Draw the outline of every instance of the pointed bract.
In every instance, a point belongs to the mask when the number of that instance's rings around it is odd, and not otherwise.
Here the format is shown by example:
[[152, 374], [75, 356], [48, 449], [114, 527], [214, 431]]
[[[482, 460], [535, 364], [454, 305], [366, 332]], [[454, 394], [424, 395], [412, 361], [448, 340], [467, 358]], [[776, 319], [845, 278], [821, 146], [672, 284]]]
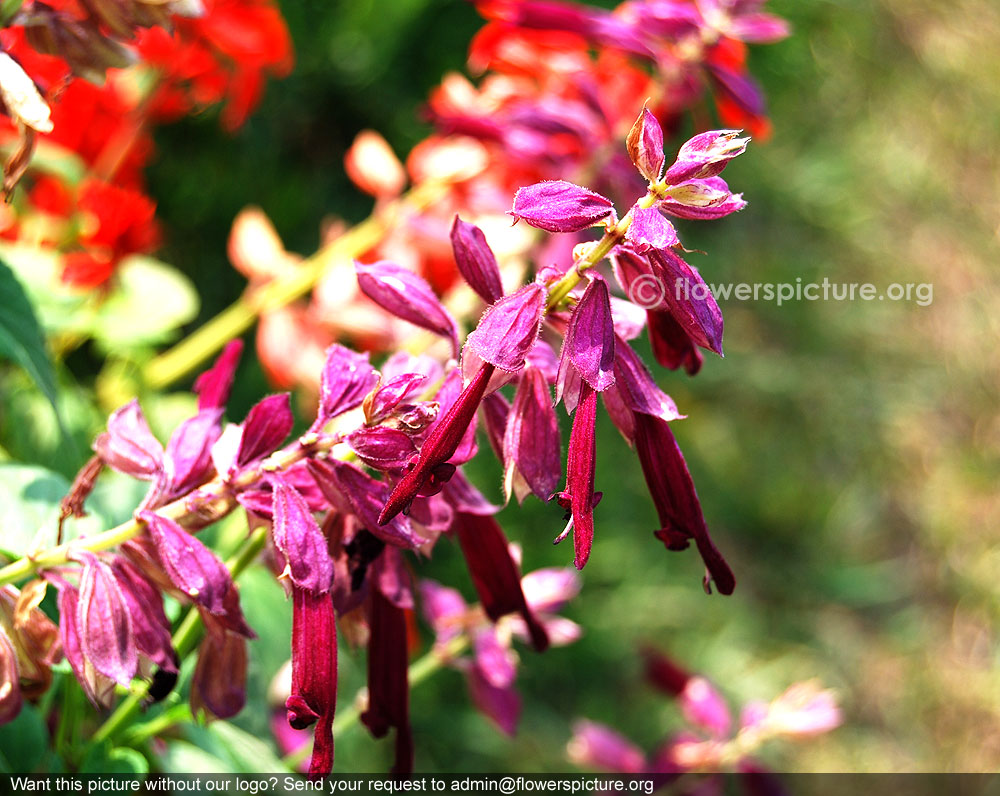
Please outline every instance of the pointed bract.
[[317, 418], [317, 425], [321, 426], [327, 421], [361, 404], [365, 397], [377, 384], [378, 374], [370, 364], [368, 354], [356, 353], [340, 345], [334, 344], [327, 349], [326, 360], [321, 377], [319, 412]]
[[355, 263], [359, 287], [363, 293], [392, 315], [446, 338], [452, 343], [454, 354], [458, 354], [457, 326], [454, 319], [443, 306], [428, 283], [421, 277], [409, 270], [389, 261], [380, 261], [370, 265]]
[[544, 501], [548, 500], [557, 487], [562, 474], [559, 426], [548, 384], [543, 374], [535, 368], [527, 368], [522, 374], [512, 409], [507, 420], [503, 446], [505, 470], [504, 483], [507, 500], [513, 490], [521, 503], [529, 491]]
[[325, 594], [330, 590], [333, 578], [333, 564], [328, 551], [327, 542], [303, 497], [281, 477], [275, 476], [271, 479], [273, 490], [273, 521], [272, 538], [286, 560], [290, 579], [297, 588], [319, 594]]
[[[556, 390], [557, 402], [570, 392], [571, 383], [567, 372], [571, 367], [587, 386], [597, 392], [603, 391], [614, 384], [615, 334], [607, 287], [603, 280], [595, 279], [590, 284], [574, 310], [567, 329], [562, 348]], [[574, 397], [567, 399], [567, 409], [571, 408]]]
[[137, 670], [138, 660], [131, 620], [126, 600], [109, 566], [91, 554], [87, 554], [80, 578], [79, 594], [76, 610], [76, 625], [83, 655], [93, 666], [95, 670], [123, 686], [129, 685]]
[[540, 283], [531, 283], [500, 299], [486, 310], [477, 327], [467, 338], [466, 351], [472, 350], [482, 361], [487, 362], [504, 371], [515, 372], [523, 367], [525, 359], [537, 340], [545, 308], [546, 290]]
[[632, 210], [632, 221], [626, 233], [626, 239], [633, 249], [641, 253], [646, 252], [651, 248], [662, 249], [677, 246], [679, 241], [676, 231], [673, 226], [655, 207], [649, 208], [642, 208], [635, 206]]
[[223, 409], [228, 402], [236, 370], [243, 348], [243, 341], [239, 339], [229, 341], [211, 369], [202, 373], [195, 381], [193, 389], [198, 396], [198, 405], [199, 411], [209, 409]]
[[164, 457], [164, 452], [161, 444], [152, 434], [137, 400], [132, 401], [113, 412], [108, 421], [107, 432], [98, 435], [92, 447], [109, 466], [118, 471], [139, 479], [152, 480], [162, 473]]
[[688, 180], [714, 177], [721, 173], [731, 160], [744, 152], [750, 138], [739, 138], [740, 130], [714, 130], [697, 135], [686, 142], [679, 151], [675, 161], [666, 172], [665, 179], [670, 185], [677, 185]]
[[236, 466], [241, 467], [271, 453], [286, 439], [294, 424], [288, 393], [267, 396], [251, 408], [243, 424], [243, 429], [236, 458]]
[[647, 314], [647, 326], [649, 338], [655, 360], [663, 367], [673, 370], [683, 367], [689, 375], [694, 376], [700, 371], [704, 358], [697, 345], [668, 311], [649, 310]]
[[476, 293], [488, 304], [492, 304], [503, 296], [503, 289], [498, 265], [495, 257], [487, 242], [481, 229], [475, 225], [464, 221], [456, 215], [450, 233], [452, 248], [459, 272]]
[[691, 266], [672, 250], [650, 250], [648, 256], [654, 272], [666, 287], [665, 300], [673, 317], [696, 344], [722, 356], [723, 319], [721, 311], [711, 291], [696, 269]]
[[515, 195], [512, 210], [508, 212], [517, 220], [523, 219], [531, 226], [551, 232], [579, 232], [614, 214], [613, 203], [608, 199], [585, 188], [566, 181], [557, 180], [540, 182], [530, 186], [520, 188]]
[[659, 180], [664, 165], [663, 136], [661, 126], [652, 113], [645, 106], [636, 121], [633, 125], [626, 139], [626, 145], [629, 156], [632, 162], [647, 181], [652, 182]]
[[410, 436], [400, 430], [381, 426], [374, 427], [362, 427], [349, 434], [346, 441], [361, 461], [373, 469], [388, 471], [403, 469], [411, 458], [416, 454], [416, 449]]
[[233, 587], [230, 572], [213, 552], [173, 520], [150, 511], [143, 511], [138, 515], [146, 524], [164, 570], [176, 588], [214, 615], [225, 613], [225, 595]]
[[196, 415], [182, 422], [175, 430], [168, 443], [165, 459], [165, 466], [169, 482], [169, 496], [174, 497], [186, 494], [211, 477], [214, 468], [211, 456], [211, 449], [222, 433], [220, 422], [223, 410], [217, 408], [203, 409]]
[[618, 338], [616, 342], [614, 371], [616, 378], [616, 387], [623, 402], [632, 411], [645, 413], [669, 421], [682, 418], [673, 400], [658, 387], [652, 375], [639, 356], [628, 343]]

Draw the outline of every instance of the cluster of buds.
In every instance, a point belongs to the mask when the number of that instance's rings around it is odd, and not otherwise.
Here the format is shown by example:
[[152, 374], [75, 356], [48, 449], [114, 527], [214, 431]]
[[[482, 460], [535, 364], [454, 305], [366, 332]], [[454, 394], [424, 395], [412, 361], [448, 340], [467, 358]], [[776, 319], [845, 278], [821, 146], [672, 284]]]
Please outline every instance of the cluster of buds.
[[686, 728], [673, 734], [648, 755], [612, 728], [589, 720], [578, 720], [567, 748], [568, 758], [577, 765], [620, 773], [661, 775], [660, 784], [672, 782], [684, 774], [709, 773], [712, 778], [697, 783], [688, 793], [723, 793], [725, 784], [719, 772], [735, 771], [748, 793], [785, 793], [775, 777], [753, 756], [767, 743], [776, 739], [799, 740], [811, 738], [833, 730], [840, 725], [842, 719], [833, 691], [824, 690], [814, 681], [795, 683], [771, 702], [753, 701], [743, 706], [737, 729], [725, 699], [706, 678], [689, 673], [665, 656], [653, 650], [646, 650], [646, 680], [654, 687], [675, 699]]
[[[584, 180], [596, 191], [620, 203], [631, 200], [644, 186], [620, 144], [644, 102], [669, 135], [676, 134], [691, 115], [700, 130], [716, 126], [748, 129], [756, 137], [768, 133], [762, 94], [746, 70], [745, 43], [769, 43], [788, 35], [785, 22], [762, 12], [760, 0], [656, 2], [626, 2], [611, 12], [553, 0], [481, 0], [475, 5], [489, 21], [472, 40], [467, 64], [477, 80], [452, 72], [429, 94], [426, 111], [435, 131], [415, 146], [403, 164], [377, 132], [363, 131], [344, 157], [347, 174], [361, 190], [375, 197], [374, 217], [387, 227], [378, 237], [350, 254], [366, 263], [389, 260], [424, 277], [459, 318], [476, 308], [461, 279], [457, 281], [450, 237], [455, 214], [481, 227], [490, 237], [508, 285], [523, 277], [526, 260], [566, 258], [577, 239], [566, 233], [541, 245], [536, 234], [501, 233], [510, 196], [521, 186], [554, 179]], [[279, 307], [269, 301], [258, 329], [257, 352], [272, 382], [284, 388], [294, 384], [314, 392], [323, 350], [334, 340], [352, 339], [369, 350], [392, 351], [404, 343], [409, 332], [349, 283], [348, 257], [324, 270], [310, 298]], [[250, 211], [235, 222], [230, 250], [233, 265], [250, 278], [253, 290], [274, 279], [296, 279], [294, 264], [258, 211]], [[328, 224], [325, 240], [335, 243], [344, 223]], [[674, 327], [659, 314], [664, 327], [658, 337], [674, 339]], [[697, 368], [697, 352], [688, 352], [685, 366]], [[431, 202], [416, 201], [432, 187]], [[715, 113], [721, 124], [706, 121]]]
[[[721, 353], [722, 316], [707, 290], [647, 307], [611, 295], [610, 280], [595, 268], [606, 255], [621, 289], [628, 295], [635, 275], [699, 282], [699, 274], [680, 257], [678, 236], [662, 212], [684, 217], [722, 216], [744, 206], [718, 175], [747, 144], [732, 131], [704, 132], [684, 145], [673, 165], [666, 169], [660, 126], [644, 108], [627, 140], [630, 156], [648, 183], [647, 192], [619, 220], [611, 200], [573, 183], [550, 180], [519, 189], [510, 215], [551, 233], [578, 233], [596, 225], [603, 237], [577, 248], [574, 258], [539, 268], [535, 280], [505, 292], [495, 257], [482, 231], [456, 217], [450, 234], [459, 271], [487, 308], [462, 345], [457, 322], [423, 278], [388, 261], [356, 266], [359, 288], [385, 311], [442, 339], [446, 360], [396, 353], [375, 370], [368, 357], [337, 344], [328, 349], [322, 369], [316, 419], [306, 434], [278, 451], [295, 424], [287, 394], [268, 396], [253, 407], [240, 425], [222, 423], [242, 343], [231, 342], [212, 368], [195, 382], [199, 411], [179, 426], [165, 447], [153, 436], [136, 401], [113, 413], [67, 506], [76, 514], [102, 465], [151, 484], [128, 532], [108, 545], [70, 542], [60, 563], [43, 569], [41, 576], [59, 590], [61, 648], [93, 703], [109, 704], [116, 683], [126, 685], [137, 675], [152, 678], [158, 693], [169, 688], [178, 667], [160, 594], [194, 605], [206, 629], [192, 686], [192, 707], [225, 718], [242, 707], [247, 639], [252, 638], [230, 571], [195, 533], [238, 505], [246, 511], [250, 528], [268, 528], [267, 558], [292, 599], [291, 682], [285, 709], [291, 729], [314, 728], [312, 775], [332, 769], [338, 624], [368, 644], [368, 702], [361, 719], [377, 738], [395, 730], [396, 772], [410, 771], [414, 761], [407, 688], [408, 614], [420, 601], [440, 641], [460, 625], [473, 641], [473, 660], [455, 662], [467, 672], [473, 698], [503, 729], [512, 729], [518, 713], [509, 640], [522, 635], [537, 651], [576, 638], [577, 629], [553, 614], [578, 588], [572, 571], [520, 574], [519, 559], [493, 515], [498, 511], [464, 476], [461, 467], [478, 453], [478, 420], [504, 468], [506, 497], [552, 499], [566, 510], [568, 524], [555, 541], [574, 535], [573, 565], [582, 570], [590, 556], [595, 527], [595, 429], [599, 394], [613, 422], [636, 450], [662, 525], [654, 534], [672, 551], [695, 543], [707, 569], [703, 583], [729, 595], [736, 580], [708, 533], [688, 469], [668, 425], [682, 416], [628, 342], [641, 333], [647, 313], [670, 318], [671, 338], [658, 339], [663, 323], [649, 325], [658, 350], [682, 351], [666, 364], [690, 361], [698, 347]], [[426, 556], [442, 534], [458, 541], [481, 603], [473, 616], [455, 592], [427, 581], [416, 589], [408, 552]], [[573, 416], [563, 487], [562, 448], [555, 406], [561, 401]]]

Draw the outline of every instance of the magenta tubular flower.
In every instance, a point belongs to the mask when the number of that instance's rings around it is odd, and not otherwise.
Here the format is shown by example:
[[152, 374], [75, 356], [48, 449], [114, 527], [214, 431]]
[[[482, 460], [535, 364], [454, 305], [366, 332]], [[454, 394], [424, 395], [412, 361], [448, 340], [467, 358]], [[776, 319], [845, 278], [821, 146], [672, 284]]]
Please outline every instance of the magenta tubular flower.
[[648, 251], [648, 261], [653, 269], [652, 273], [657, 276], [664, 288], [664, 299], [672, 316], [696, 344], [722, 356], [723, 319], [721, 311], [714, 297], [697, 270], [670, 249]]
[[370, 632], [367, 663], [368, 671], [368, 706], [360, 718], [375, 738], [385, 737], [390, 728], [396, 728], [395, 749], [395, 761], [391, 771], [396, 774], [412, 773], [414, 752], [412, 734], [409, 717], [409, 690], [407, 664], [407, 636], [405, 612], [385, 597], [379, 589], [372, 589], [369, 596], [368, 613]]
[[544, 651], [549, 645], [548, 635], [528, 605], [522, 589], [517, 565], [511, 557], [507, 540], [500, 526], [493, 517], [456, 512], [451, 529], [458, 539], [475, 587], [487, 616], [495, 621], [508, 613], [519, 613], [526, 623], [533, 646], [539, 651]]
[[566, 181], [555, 180], [542, 182], [520, 188], [515, 195], [512, 210], [508, 213], [517, 220], [523, 219], [531, 226], [551, 232], [578, 232], [614, 215], [613, 203], [608, 199], [590, 190]]
[[225, 407], [229, 398], [237, 366], [243, 350], [243, 341], [238, 338], [227, 343], [211, 369], [202, 373], [195, 381], [193, 389], [198, 396], [198, 411], [209, 409], [221, 409]]
[[416, 460], [395, 486], [378, 517], [377, 525], [384, 526], [400, 513], [405, 511], [421, 491], [427, 493], [425, 486], [433, 488], [449, 479], [454, 471], [454, 466], [447, 461], [454, 455], [476, 413], [495, 368], [492, 364], [484, 363], [476, 375], [451, 407], [443, 419], [439, 421], [423, 444]]
[[693, 539], [708, 571], [703, 581], [706, 591], [710, 593], [710, 582], [714, 581], [721, 594], [731, 594], [735, 587], [735, 578], [727, 563], [710, 538], [691, 476], [680, 450], [666, 421], [640, 412], [635, 412], [636, 448], [647, 484], [657, 510], [662, 528], [655, 533], [669, 550], [683, 550]]
[[574, 537], [574, 565], [581, 570], [589, 558], [593, 537], [593, 510], [601, 495], [594, 490], [596, 444], [595, 437], [597, 393], [614, 386], [615, 336], [607, 287], [603, 280], [595, 279], [589, 285], [570, 319], [562, 349], [556, 388], [557, 402], [561, 397], [570, 411], [575, 410], [568, 449], [566, 489], [557, 496], [559, 504], [570, 511], [570, 522], [559, 541], [572, 529]]
[[480, 228], [475, 225], [464, 221], [456, 215], [452, 226], [450, 235], [454, 256], [459, 272], [476, 293], [488, 304], [493, 304], [503, 296], [503, 289], [497, 261]]
[[247, 652], [245, 637], [226, 628], [218, 618], [199, 607], [206, 633], [199, 647], [198, 657], [191, 683], [190, 701], [192, 714], [196, 716], [203, 709], [221, 719], [231, 718], [241, 711], [246, 700]]
[[293, 586], [292, 665], [291, 693], [286, 702], [288, 724], [299, 731], [315, 724], [313, 749], [309, 769], [309, 776], [313, 778], [331, 773], [334, 759], [334, 742], [332, 731], [337, 695], [337, 638], [333, 603], [330, 594]]
[[647, 330], [655, 360], [663, 367], [673, 370], [683, 367], [689, 375], [694, 376], [699, 372], [704, 361], [704, 357], [691, 337], [669, 312], [650, 309], [647, 313]]
[[388, 261], [380, 261], [371, 265], [355, 264], [359, 286], [363, 293], [388, 312], [410, 323], [446, 338], [451, 342], [456, 358], [459, 351], [456, 322], [449, 312], [444, 308], [428, 283], [422, 278], [408, 269]]

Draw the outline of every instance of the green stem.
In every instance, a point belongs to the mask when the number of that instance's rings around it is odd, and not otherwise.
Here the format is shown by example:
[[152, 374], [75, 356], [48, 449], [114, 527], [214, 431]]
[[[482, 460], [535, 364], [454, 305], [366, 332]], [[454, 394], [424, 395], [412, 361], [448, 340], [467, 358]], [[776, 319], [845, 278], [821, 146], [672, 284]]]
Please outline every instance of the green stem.
[[[453, 639], [442, 647], [433, 648], [409, 666], [407, 675], [409, 688], [413, 689], [442, 668], [469, 646], [469, 637], [464, 634]], [[364, 708], [364, 700], [358, 694], [348, 707], [338, 711], [333, 724], [333, 732], [334, 738], [358, 724]], [[282, 762], [294, 770], [311, 752], [311, 744], [306, 744], [282, 758]]]
[[[632, 221], [632, 208], [616, 225], [607, 229], [601, 239], [583, 253], [570, 270], [549, 289], [546, 310], [551, 311], [558, 307], [581, 280], [584, 271], [597, 265], [624, 239]], [[650, 208], [658, 201], [669, 196], [669, 187], [663, 181], [650, 185], [647, 193], [634, 205], [644, 210]]]
[[[138, 711], [149, 689], [149, 684], [144, 682], [136, 686], [92, 736], [91, 744], [98, 744], [114, 736]], [[196, 607], [191, 607], [173, 635], [172, 644], [179, 657], [184, 658], [195, 646], [202, 628], [200, 615]], [[225, 564], [235, 580], [263, 548], [267, 535], [267, 528], [258, 528], [247, 539], [240, 548]]]
[[307, 294], [333, 264], [357, 257], [375, 246], [403, 213], [422, 210], [440, 198], [446, 184], [431, 181], [416, 186], [394, 202], [379, 208], [378, 212], [328, 244], [303, 262], [289, 275], [245, 292], [238, 300], [175, 346], [151, 360], [146, 366], [144, 373], [147, 385], [154, 389], [163, 388], [189, 373], [217, 352], [230, 340], [247, 331], [261, 314], [278, 309]]

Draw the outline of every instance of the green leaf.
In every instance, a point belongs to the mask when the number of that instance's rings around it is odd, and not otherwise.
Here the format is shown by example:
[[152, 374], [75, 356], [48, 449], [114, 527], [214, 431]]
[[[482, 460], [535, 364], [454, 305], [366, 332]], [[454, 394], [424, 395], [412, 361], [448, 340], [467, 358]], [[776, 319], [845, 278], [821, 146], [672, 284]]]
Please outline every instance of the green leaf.
[[123, 261], [116, 272], [117, 288], [99, 308], [94, 318], [93, 337], [107, 351], [119, 351], [123, 348], [137, 348], [166, 341], [172, 332], [196, 316], [199, 306], [198, 293], [189, 280], [173, 268], [152, 258], [133, 256]]
[[166, 750], [157, 756], [158, 767], [163, 773], [172, 774], [184, 774], [192, 772], [197, 772], [203, 774], [232, 774], [241, 773], [228, 761], [220, 758], [189, 742], [178, 740], [166, 740]]
[[36, 769], [46, 753], [49, 741], [48, 732], [43, 718], [31, 704], [25, 703], [17, 717], [12, 721], [0, 727], [0, 770], [7, 772], [31, 772]]
[[149, 763], [143, 755], [134, 749], [120, 747], [113, 749], [108, 742], [92, 747], [78, 769], [80, 774], [103, 774], [140, 775], [149, 773]]
[[245, 731], [226, 721], [212, 722], [207, 731], [219, 742], [234, 765], [239, 771], [247, 773], [289, 773], [288, 767], [282, 763], [271, 746], [256, 736]]
[[45, 348], [44, 337], [27, 294], [10, 267], [5, 262], [0, 262], [0, 306], [3, 310], [0, 314], [0, 356], [5, 356], [25, 369], [48, 400], [62, 427], [58, 408], [55, 376]]

